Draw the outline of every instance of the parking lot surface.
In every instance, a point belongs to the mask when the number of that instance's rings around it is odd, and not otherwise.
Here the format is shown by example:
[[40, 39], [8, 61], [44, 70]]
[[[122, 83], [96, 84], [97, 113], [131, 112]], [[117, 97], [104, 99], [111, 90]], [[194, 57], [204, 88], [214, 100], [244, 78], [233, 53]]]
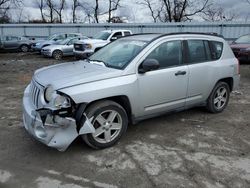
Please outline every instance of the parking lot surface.
[[60, 62], [34, 54], [11, 53], [5, 54], [0, 52], [0, 177], [0, 188], [52, 188], [56, 187], [69, 188], [97, 187], [101, 188], [132, 187], [139, 187], [143, 188], [152, 187], [216, 187], [220, 188], [227, 187], [250, 187], [250, 65], [241, 65], [241, 82], [239, 90], [231, 94], [229, 105], [223, 113], [217, 114], [211, 114], [201, 107], [173, 114], [166, 115], [141, 122], [136, 125], [129, 126], [127, 133], [118, 144], [111, 148], [100, 150], [93, 150], [88, 147], [78, 138], [64, 153], [50, 148], [34, 140], [25, 130], [22, 123], [22, 97], [24, 89], [31, 79], [34, 70], [45, 66], [75, 60], [71, 57]]

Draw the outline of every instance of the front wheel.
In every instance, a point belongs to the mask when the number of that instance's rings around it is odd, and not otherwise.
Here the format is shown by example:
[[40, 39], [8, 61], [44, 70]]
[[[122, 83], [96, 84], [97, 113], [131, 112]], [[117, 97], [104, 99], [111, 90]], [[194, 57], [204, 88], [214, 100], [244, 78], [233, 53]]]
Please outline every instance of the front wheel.
[[214, 113], [218, 113], [223, 111], [226, 107], [229, 101], [230, 92], [229, 85], [227, 83], [223, 82], [218, 82], [211, 93], [208, 99], [207, 104], [207, 108], [209, 112]]
[[27, 45], [22, 45], [20, 48], [21, 52], [24, 52], [25, 53], [29, 51], [29, 46]]
[[101, 149], [109, 147], [115, 144], [125, 133], [127, 129], [128, 123], [128, 119], [127, 114], [123, 107], [117, 103], [112, 101], [102, 101], [95, 103], [89, 107], [86, 111], [86, 114], [88, 118], [93, 118], [91, 123], [92, 123], [96, 131], [92, 134], [88, 134], [82, 135], [82, 137], [86, 144], [93, 148], [97, 149]]
[[54, 59], [59, 60], [61, 60], [63, 56], [63, 52], [59, 50], [55, 50], [52, 55]]

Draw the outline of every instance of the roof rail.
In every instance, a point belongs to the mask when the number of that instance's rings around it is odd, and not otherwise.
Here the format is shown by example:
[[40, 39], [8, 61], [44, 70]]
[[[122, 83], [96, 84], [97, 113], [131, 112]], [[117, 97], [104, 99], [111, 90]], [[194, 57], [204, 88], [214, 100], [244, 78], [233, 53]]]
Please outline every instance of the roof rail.
[[164, 33], [166, 34], [162, 33], [138, 33], [122, 37], [122, 38], [131, 36], [144, 35], [158, 34], [160, 35], [159, 37], [165, 36], [178, 35], [188, 34], [201, 35], [217, 36], [218, 37], [224, 38], [223, 36], [217, 33], [211, 32], [204, 33], [202, 32], [175, 32], [171, 33]]
[[217, 33], [213, 32], [206, 32], [208, 33], [200, 32], [178, 32], [174, 33], [168, 33], [164, 35], [171, 35], [186, 34], [190, 34], [203, 35], [207, 35], [220, 37], [225, 38], [223, 36]]

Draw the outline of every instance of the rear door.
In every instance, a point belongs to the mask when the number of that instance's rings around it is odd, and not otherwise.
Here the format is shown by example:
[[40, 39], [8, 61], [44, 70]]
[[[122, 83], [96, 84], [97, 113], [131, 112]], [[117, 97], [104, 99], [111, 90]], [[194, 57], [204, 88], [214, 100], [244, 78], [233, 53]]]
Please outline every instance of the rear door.
[[155, 59], [159, 62], [160, 66], [159, 70], [150, 71], [143, 74], [138, 74], [138, 81], [139, 85], [140, 97], [139, 97], [143, 115], [149, 115], [162, 112], [169, 111], [185, 107], [185, 102], [187, 93], [188, 77], [188, 66], [183, 63], [183, 44], [182, 40], [173, 40], [164, 42], [155, 47], [145, 59]]
[[213, 83], [213, 78], [212, 80], [213, 72], [215, 69], [214, 65], [216, 65], [216, 61], [212, 56], [210, 45], [210, 43], [208, 40], [200, 39], [189, 39], [185, 41], [185, 45], [188, 55], [189, 79], [188, 84], [188, 89], [186, 105], [193, 105], [206, 101], [207, 98], [210, 93], [211, 89], [211, 83]]

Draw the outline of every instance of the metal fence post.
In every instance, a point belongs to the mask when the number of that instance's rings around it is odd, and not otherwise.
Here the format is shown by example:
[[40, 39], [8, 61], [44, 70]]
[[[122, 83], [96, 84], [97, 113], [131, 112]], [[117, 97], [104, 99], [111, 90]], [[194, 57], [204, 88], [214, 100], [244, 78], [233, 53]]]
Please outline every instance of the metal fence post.
[[48, 36], [51, 36], [51, 26], [47, 26], [48, 30]]
[[23, 27], [24, 36], [27, 37], [26, 28], [25, 24]]
[[5, 27], [1, 26], [1, 35], [4, 35], [4, 28]]

